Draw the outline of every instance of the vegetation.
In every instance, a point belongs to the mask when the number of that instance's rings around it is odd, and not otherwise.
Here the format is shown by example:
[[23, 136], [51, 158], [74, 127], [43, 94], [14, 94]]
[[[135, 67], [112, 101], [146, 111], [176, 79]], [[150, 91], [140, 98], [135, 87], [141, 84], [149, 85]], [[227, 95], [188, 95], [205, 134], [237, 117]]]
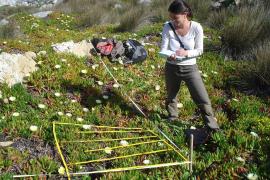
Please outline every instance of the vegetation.
[[[180, 109], [180, 120], [171, 124], [162, 118], [165, 113], [164, 101], [165, 97], [165, 88], [163, 74], [165, 60], [156, 55], [160, 48], [156, 45], [161, 41], [160, 33], [162, 29], [162, 22], [146, 25], [142, 25], [133, 32], [125, 31], [129, 26], [123, 19], [124, 15], [117, 19], [121, 24], [111, 24], [117, 22], [100, 20], [93, 23], [94, 19], [88, 24], [81, 19], [88, 17], [80, 14], [87, 11], [91, 14], [91, 8], [86, 6], [77, 6], [73, 0], [67, 3], [74, 3], [71, 10], [63, 6], [71, 14], [55, 12], [46, 19], [38, 19], [26, 13], [17, 14], [13, 18], [27, 38], [11, 38], [4, 36], [0, 36], [0, 47], [5, 52], [10, 52], [14, 49], [22, 51], [31, 51], [38, 52], [44, 49], [48, 54], [38, 56], [36, 60], [39, 65], [39, 70], [32, 74], [23, 85], [16, 85], [11, 88], [4, 84], [0, 84], [0, 140], [14, 140], [14, 145], [0, 149], [0, 179], [12, 179], [13, 174], [59, 174], [58, 170], [62, 165], [59, 155], [55, 154], [56, 150], [52, 132], [52, 122], [59, 122], [136, 128], [151, 129], [158, 134], [156, 127], [161, 129], [182, 149], [182, 153], [187, 157], [188, 147], [185, 139], [184, 130], [193, 126], [198, 128], [203, 125], [203, 121], [198, 115], [198, 110], [192, 101], [186, 86], [182, 86], [180, 100], [184, 107]], [[255, 28], [258, 22], [266, 22], [262, 13], [257, 11], [258, 21], [248, 19], [252, 26], [247, 29], [243, 27], [247, 21], [244, 17], [245, 12], [250, 19], [249, 13], [256, 13], [247, 11], [245, 7], [238, 12], [239, 16], [232, 12], [230, 20], [224, 19], [225, 14], [220, 15], [219, 20], [211, 20], [212, 24], [219, 24], [217, 29], [206, 27], [207, 22], [203, 23], [206, 38], [205, 40], [206, 50], [203, 56], [198, 59], [198, 63], [219, 123], [223, 131], [213, 134], [208, 142], [196, 148], [194, 154], [194, 175], [204, 179], [224, 179], [247, 178], [248, 174], [253, 173], [261, 179], [268, 179], [269, 171], [270, 104], [269, 94], [263, 93], [250, 93], [250, 90], [262, 91], [254, 87], [269, 87], [269, 44], [267, 40], [261, 45], [253, 46], [251, 38], [263, 39], [258, 31], [269, 33], [264, 27]], [[87, 58], [79, 58], [70, 54], [57, 54], [51, 49], [51, 44], [70, 40], [79, 41], [95, 37], [116, 37], [120, 40], [129, 38], [133, 38], [150, 43], [145, 46], [148, 51], [149, 55], [146, 61], [140, 64], [125, 66], [120, 63], [112, 62], [105, 58], [104, 60], [122, 86], [118, 88], [113, 87], [113, 80], [105, 70], [102, 64], [97, 57]], [[177, 179], [181, 177], [186, 180], [189, 175], [185, 166], [172, 167], [156, 169], [102, 174], [83, 178], [120, 179]], [[151, 163], [171, 162], [181, 160], [177, 154], [171, 153], [162, 154], [153, 156], [147, 155], [121, 160], [115, 160], [110, 163], [95, 163], [88, 165], [73, 166], [72, 171], [87, 171], [136, 165], [142, 165], [144, 159], [149, 159]], [[102, 151], [90, 155], [80, 152], [86, 148], [103, 148], [117, 144], [105, 143], [73, 145], [62, 148], [69, 162], [83, 161], [88, 159], [110, 157]], [[225, 48], [238, 48], [237, 43], [246, 43], [256, 59], [248, 61], [240, 59], [234, 60], [224, 60], [225, 56], [218, 51], [222, 43]], [[62, 128], [56, 130], [62, 140], [71, 140], [81, 138], [111, 138], [133, 136], [129, 134], [124, 136], [114, 135], [78, 136], [79, 128]], [[126, 92], [141, 106], [149, 118], [145, 119], [136, 113], [127, 99], [120, 91]], [[156, 148], [148, 145], [142, 145], [139, 149], [133, 147], [115, 153], [136, 153]], [[155, 20], [159, 21], [166, 17], [165, 12], [159, 11], [159, 16]], [[93, 13], [101, 6], [102, 1], [97, 1]], [[246, 40], [234, 36], [235, 32], [240, 32]], [[159, 9], [166, 9], [163, 1], [156, 1], [161, 3]], [[108, 8], [116, 1], [106, 1]], [[52, 175], [51, 178], [60, 178], [60, 175]], [[135, 14], [135, 10], [128, 12], [131, 16]], [[37, 126], [37, 131], [33, 131], [32, 126]], [[141, 6], [132, 1], [134, 6]], [[131, 5], [130, 1], [122, 2]], [[162, 88], [156, 90], [157, 85]], [[194, 19], [199, 19], [197, 14]], [[86, 74], [81, 70], [87, 70]], [[209, 11], [198, 11], [205, 13]], [[78, 17], [76, 11], [80, 13]], [[55, 67], [60, 64], [60, 68]]]

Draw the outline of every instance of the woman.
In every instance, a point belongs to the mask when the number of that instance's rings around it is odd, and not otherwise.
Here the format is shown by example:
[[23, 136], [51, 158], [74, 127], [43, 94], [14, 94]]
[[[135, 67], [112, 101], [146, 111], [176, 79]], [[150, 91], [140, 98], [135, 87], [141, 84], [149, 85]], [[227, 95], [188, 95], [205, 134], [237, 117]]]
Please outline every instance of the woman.
[[[198, 68], [196, 64], [196, 56], [203, 54], [203, 30], [201, 25], [197, 22], [191, 20], [192, 16], [192, 12], [188, 4], [182, 0], [174, 0], [170, 5], [168, 10], [170, 15], [171, 21], [165, 24], [163, 29], [162, 36], [162, 40], [161, 51], [166, 50], [170, 50], [176, 53], [168, 58], [165, 67], [165, 76], [167, 95], [166, 104], [166, 108], [169, 115], [168, 120], [176, 120], [178, 117], [177, 100], [177, 96], [182, 80], [186, 83], [192, 98], [199, 108], [201, 110], [202, 116], [207, 126], [212, 130], [220, 130], [216, 119], [214, 116], [210, 101], [206, 90], [199, 72]], [[183, 56], [188, 57], [183, 61], [177, 61], [175, 56]], [[174, 34], [173, 28], [176, 32]]]

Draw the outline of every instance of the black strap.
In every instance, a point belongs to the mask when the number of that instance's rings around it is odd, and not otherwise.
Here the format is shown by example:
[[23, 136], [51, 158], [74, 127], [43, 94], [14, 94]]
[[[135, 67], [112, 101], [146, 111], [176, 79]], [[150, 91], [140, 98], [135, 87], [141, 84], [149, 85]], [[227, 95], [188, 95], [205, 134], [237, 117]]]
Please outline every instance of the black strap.
[[187, 50], [184, 46], [182, 42], [176, 32], [174, 27], [173, 26], [171, 22], [168, 23], [171, 28], [173, 31], [176, 37], [180, 44], [181, 48], [183, 48], [183, 49]]

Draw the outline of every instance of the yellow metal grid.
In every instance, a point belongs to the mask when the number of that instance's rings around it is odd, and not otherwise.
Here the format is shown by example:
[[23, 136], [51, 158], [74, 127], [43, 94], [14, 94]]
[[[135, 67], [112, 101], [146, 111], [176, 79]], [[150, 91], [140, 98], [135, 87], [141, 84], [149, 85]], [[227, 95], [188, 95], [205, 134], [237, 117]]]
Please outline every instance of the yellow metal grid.
[[[188, 164], [192, 163], [185, 156], [181, 154], [181, 152], [168, 142], [164, 139], [161, 139], [158, 134], [157, 134], [151, 130], [144, 130], [141, 128], [130, 128], [120, 127], [100, 126], [90, 125], [91, 128], [102, 129], [99, 131], [95, 130], [91, 131], [91, 130], [80, 131], [75, 133], [82, 134], [95, 134], [118, 133], [149, 133], [152, 135], [146, 136], [137, 137], [111, 138], [86, 140], [62, 141], [57, 137], [56, 128], [59, 126], [72, 126], [83, 127], [84, 124], [62, 123], [58, 122], [53, 122], [53, 133], [56, 146], [66, 171], [66, 175], [70, 180], [71, 176], [100, 173], [117, 172], [121, 171], [134, 170], [146, 169], [164, 167], [174, 166], [179, 165]], [[146, 141], [126, 145], [124, 146], [118, 146], [110, 147], [111, 150], [124, 148], [137, 146], [145, 144], [159, 143], [160, 142], [164, 143], [167, 147], [163, 149], [157, 149], [159, 150], [131, 154], [107, 158], [93, 159], [85, 161], [71, 162], [67, 163], [62, 151], [61, 146], [72, 143], [80, 143], [103, 142], [108, 142], [119, 141], [121, 140], [145, 140]], [[88, 172], [76, 172], [70, 173], [71, 167], [75, 165], [80, 165], [93, 163], [100, 162], [110, 161], [118, 159], [123, 159], [131, 157], [169, 152], [170, 150], [178, 154], [183, 160], [182, 162], [173, 162], [167, 163], [138, 166], [125, 167], [110, 169], [100, 170]], [[83, 151], [86, 153], [91, 153], [95, 152], [104, 151], [106, 148], [100, 148], [96, 149], [92, 149]], [[158, 138], [153, 140], [147, 141], [146, 140], [153, 138]], [[103, 130], [108, 129], [110, 130]]]

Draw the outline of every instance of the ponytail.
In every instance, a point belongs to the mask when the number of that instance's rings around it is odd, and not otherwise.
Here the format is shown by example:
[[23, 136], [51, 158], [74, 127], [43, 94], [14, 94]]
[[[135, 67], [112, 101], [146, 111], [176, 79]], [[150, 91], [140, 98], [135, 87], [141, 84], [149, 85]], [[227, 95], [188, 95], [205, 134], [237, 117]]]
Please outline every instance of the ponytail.
[[192, 11], [189, 5], [184, 1], [183, 2], [183, 3], [187, 10], [187, 15], [190, 19], [191, 17], [192, 19], [193, 15]]

